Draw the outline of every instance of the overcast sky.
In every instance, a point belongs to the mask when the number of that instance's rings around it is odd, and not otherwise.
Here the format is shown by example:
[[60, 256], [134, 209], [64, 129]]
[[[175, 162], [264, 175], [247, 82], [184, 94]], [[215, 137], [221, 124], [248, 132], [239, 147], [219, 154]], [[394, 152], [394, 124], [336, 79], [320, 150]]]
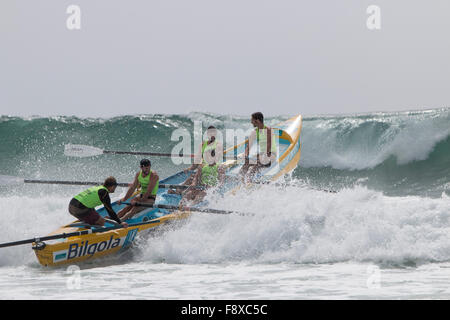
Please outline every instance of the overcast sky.
[[[246, 115], [259, 110], [268, 115], [289, 115], [301, 113], [305, 115], [351, 113], [448, 107], [450, 99], [450, 0], [381, 0], [162, 0], [0, 0], [0, 115], [74, 115], [83, 117], [112, 116], [128, 114], [181, 113], [203, 111], [224, 114]], [[81, 10], [81, 30], [69, 30], [65, 24], [70, 15], [65, 12], [69, 5], [78, 5]], [[366, 11], [370, 4], [381, 8], [381, 30], [369, 30], [366, 23], [370, 15]]]

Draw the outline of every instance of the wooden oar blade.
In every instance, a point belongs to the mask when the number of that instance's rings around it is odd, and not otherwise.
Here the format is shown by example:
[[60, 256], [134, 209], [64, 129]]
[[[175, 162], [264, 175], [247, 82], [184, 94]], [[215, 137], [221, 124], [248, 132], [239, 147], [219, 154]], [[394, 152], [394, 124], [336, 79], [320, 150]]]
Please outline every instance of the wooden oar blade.
[[65, 147], [64, 153], [66, 156], [79, 157], [88, 157], [100, 155], [104, 153], [102, 149], [90, 146], [83, 145], [67, 144]]

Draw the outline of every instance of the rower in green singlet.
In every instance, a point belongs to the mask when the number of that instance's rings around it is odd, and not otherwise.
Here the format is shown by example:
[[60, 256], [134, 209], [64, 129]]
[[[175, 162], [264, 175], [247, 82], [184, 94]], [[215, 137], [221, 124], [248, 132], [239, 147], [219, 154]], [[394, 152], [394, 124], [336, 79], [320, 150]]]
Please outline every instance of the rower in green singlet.
[[133, 182], [129, 188], [126, 194], [118, 203], [124, 202], [132, 196], [136, 189], [140, 186], [141, 188], [140, 194], [139, 194], [130, 201], [131, 206], [127, 206], [122, 209], [118, 214], [119, 218], [126, 220], [132, 217], [137, 213], [147, 208], [144, 207], [135, 206], [136, 202], [144, 203], [149, 204], [154, 204], [157, 194], [159, 186], [159, 177], [156, 172], [151, 170], [151, 164], [150, 160], [146, 159], [142, 159], [140, 162], [140, 166], [141, 170], [135, 174], [135, 178]]
[[94, 209], [98, 206], [103, 205], [108, 213], [109, 217], [117, 223], [125, 227], [129, 226], [124, 222], [122, 222], [112, 208], [109, 194], [114, 193], [118, 184], [114, 177], [108, 177], [103, 184], [103, 185], [91, 187], [81, 192], [72, 198], [69, 204], [69, 213], [81, 221], [91, 225], [96, 225], [103, 226], [106, 220]]
[[[188, 189], [182, 193], [183, 197], [179, 205], [184, 205], [188, 202], [192, 202], [194, 204], [201, 202], [204, 198], [210, 188], [219, 187], [224, 183], [225, 177], [225, 169], [223, 165], [217, 164], [215, 157], [215, 150], [211, 150], [211, 159], [206, 159], [206, 163], [202, 164], [201, 168], [195, 174], [191, 186], [193, 187]], [[199, 189], [198, 186], [202, 187], [204, 188]]]
[[[194, 158], [194, 163], [189, 167], [183, 170], [186, 174], [190, 171], [196, 171], [188, 177], [181, 185], [184, 186], [189, 186], [191, 185], [196, 174], [201, 169], [203, 165], [207, 164], [208, 160], [212, 160], [212, 151], [217, 152], [222, 151], [222, 153], [217, 155], [220, 157], [223, 153], [223, 144], [216, 140], [217, 133], [217, 129], [212, 125], [207, 128], [207, 140], [203, 141], [201, 148]], [[171, 193], [176, 193], [181, 194], [185, 189], [178, 188], [180, 189], [170, 190], [167, 192]]]

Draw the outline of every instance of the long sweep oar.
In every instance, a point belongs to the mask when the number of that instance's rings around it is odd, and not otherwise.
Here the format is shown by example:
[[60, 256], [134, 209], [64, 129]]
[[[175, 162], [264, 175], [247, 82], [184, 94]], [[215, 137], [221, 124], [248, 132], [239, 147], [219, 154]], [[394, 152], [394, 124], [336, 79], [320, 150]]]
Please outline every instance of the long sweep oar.
[[[57, 234], [43, 237], [39, 237], [28, 239], [0, 244], [0, 248], [20, 245], [27, 244], [35, 242], [40, 242], [50, 240], [61, 239], [76, 236], [84, 235], [94, 233], [99, 233], [108, 231], [116, 229], [123, 228], [123, 226], [119, 225], [115, 225], [115, 226], [99, 228], [97, 229], [92, 229], [73, 232], [67, 233]], [[160, 220], [150, 220], [152, 221], [141, 222], [139, 223], [129, 224], [127, 228], [142, 225], [156, 223], [160, 222]]]
[[103, 154], [123, 154], [138, 155], [161, 156], [166, 156], [170, 157], [172, 156], [189, 157], [193, 158], [195, 156], [192, 154], [177, 154], [165, 153], [143, 152], [121, 151], [104, 150], [96, 147], [84, 145], [80, 145], [66, 144], [64, 153], [66, 156], [81, 157], [88, 157], [95, 156]]
[[[26, 183], [49, 184], [75, 185], [101, 185], [103, 182], [79, 181], [70, 181], [48, 180], [38, 180], [26, 179], [14, 176], [0, 175], [0, 185], [16, 185]], [[159, 184], [159, 188], [176, 188], [187, 189], [189, 186], [180, 185], [174, 184]], [[118, 186], [123, 187], [127, 187], [131, 184], [127, 183], [118, 183]]]
[[[165, 153], [145, 152], [123, 151], [104, 150], [96, 147], [84, 145], [80, 145], [66, 144], [64, 153], [66, 156], [79, 157], [88, 157], [95, 156], [103, 154], [119, 154], [142, 155], [154, 156], [171, 157], [188, 157], [193, 158], [196, 156], [193, 154], [179, 154]], [[237, 157], [231, 156], [227, 156], [225, 158], [230, 159], [234, 159]]]
[[[136, 202], [135, 205], [136, 206], [148, 207], [153, 208], [158, 208], [170, 210], [182, 210], [187, 211], [202, 212], [206, 213], [223, 214], [231, 214], [250, 215], [254, 215], [251, 213], [246, 213], [234, 211], [227, 210], [223, 210], [207, 208], [188, 207], [172, 205], [159, 204], [155, 205], [156, 204], [149, 204]], [[128, 205], [132, 205], [129, 203], [124, 203], [124, 204]]]

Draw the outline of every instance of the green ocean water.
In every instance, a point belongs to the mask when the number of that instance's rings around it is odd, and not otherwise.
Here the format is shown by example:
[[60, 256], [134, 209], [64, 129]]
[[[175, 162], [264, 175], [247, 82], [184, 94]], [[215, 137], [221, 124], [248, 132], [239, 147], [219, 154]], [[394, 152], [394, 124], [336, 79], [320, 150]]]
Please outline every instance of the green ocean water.
[[[394, 196], [416, 195], [438, 197], [450, 188], [450, 109], [434, 109], [434, 110], [353, 115], [304, 117], [302, 132], [302, 155], [298, 166], [293, 173], [289, 183], [336, 191], [360, 185]], [[176, 129], [184, 129], [193, 134], [195, 121], [200, 121], [204, 130], [210, 125], [215, 125], [219, 130], [234, 129], [251, 130], [251, 125], [247, 117], [201, 113], [192, 113], [185, 115], [136, 115], [102, 119], [67, 117], [34, 117], [28, 118], [0, 116], [0, 174], [34, 179], [87, 180], [101, 181], [106, 177], [112, 175], [125, 182], [129, 181], [138, 167], [138, 163], [142, 156], [124, 155], [103, 155], [87, 158], [73, 158], [64, 155], [64, 146], [69, 143], [94, 146], [106, 150], [139, 151], [169, 153], [180, 141], [170, 139]], [[174, 164], [170, 159], [162, 157], [151, 157], [153, 167], [161, 177], [166, 177], [186, 167]], [[287, 116], [267, 118], [270, 126], [285, 120]], [[15, 188], [1, 188], [0, 192], [14, 192]], [[31, 185], [27, 190], [37, 192]]]

